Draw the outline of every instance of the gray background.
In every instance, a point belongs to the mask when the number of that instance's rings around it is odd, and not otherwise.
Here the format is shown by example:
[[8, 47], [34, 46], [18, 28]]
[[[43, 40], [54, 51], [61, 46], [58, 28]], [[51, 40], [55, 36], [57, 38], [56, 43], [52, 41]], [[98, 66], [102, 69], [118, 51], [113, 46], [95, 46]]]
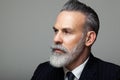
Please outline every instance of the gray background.
[[[31, 77], [38, 64], [48, 60], [49, 58], [50, 53], [50, 49], [49, 48], [52, 43], [53, 34], [52, 29], [53, 24], [54, 26], [55, 19], [58, 13], [62, 6], [66, 1], [67, 0], [0, 0], [0, 80], [30, 80]], [[94, 8], [100, 17], [101, 25], [98, 38], [91, 51], [95, 54], [94, 55], [104, 60], [115, 63], [119, 65], [120, 65], [120, 36], [120, 8], [120, 0], [82, 0], [80, 1], [84, 2]]]

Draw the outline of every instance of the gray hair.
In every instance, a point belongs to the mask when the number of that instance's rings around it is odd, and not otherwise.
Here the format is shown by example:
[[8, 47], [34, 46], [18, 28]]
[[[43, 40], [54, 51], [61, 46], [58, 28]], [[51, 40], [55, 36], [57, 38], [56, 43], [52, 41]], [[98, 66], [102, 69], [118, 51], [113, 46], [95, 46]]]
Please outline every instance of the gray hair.
[[85, 26], [87, 29], [90, 28], [94, 31], [95, 31], [96, 35], [98, 34], [99, 28], [99, 19], [97, 13], [90, 7], [85, 4], [80, 2], [81, 1], [75, 0], [68, 0], [70, 1], [66, 2], [61, 10], [61, 12], [64, 11], [78, 11], [82, 13], [87, 17], [86, 21]]

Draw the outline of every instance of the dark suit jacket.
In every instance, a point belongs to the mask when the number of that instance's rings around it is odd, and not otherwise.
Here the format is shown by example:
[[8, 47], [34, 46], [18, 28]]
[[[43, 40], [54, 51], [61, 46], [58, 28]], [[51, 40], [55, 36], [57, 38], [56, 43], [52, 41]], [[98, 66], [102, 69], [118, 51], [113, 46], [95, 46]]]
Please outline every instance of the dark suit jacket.
[[[92, 55], [90, 55], [90, 57], [84, 69], [83, 70], [83, 71], [79, 80], [120, 80], [120, 66], [118, 66], [114, 64], [106, 62], [103, 61], [97, 58], [96, 58]], [[34, 73], [34, 74], [31, 80], [64, 80], [64, 73], [63, 68], [57, 68], [53, 67], [48, 63], [50, 62], [46, 62], [44, 63], [39, 65], [35, 72]]]

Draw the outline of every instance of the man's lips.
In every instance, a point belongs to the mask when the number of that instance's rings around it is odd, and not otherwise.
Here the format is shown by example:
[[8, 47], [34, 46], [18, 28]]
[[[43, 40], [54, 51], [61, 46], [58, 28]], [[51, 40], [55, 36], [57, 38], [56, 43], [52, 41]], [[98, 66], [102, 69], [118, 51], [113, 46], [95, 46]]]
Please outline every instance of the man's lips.
[[54, 49], [53, 48], [53, 52], [60, 53], [64, 53], [66, 52], [60, 49], [56, 49], [58, 48]]

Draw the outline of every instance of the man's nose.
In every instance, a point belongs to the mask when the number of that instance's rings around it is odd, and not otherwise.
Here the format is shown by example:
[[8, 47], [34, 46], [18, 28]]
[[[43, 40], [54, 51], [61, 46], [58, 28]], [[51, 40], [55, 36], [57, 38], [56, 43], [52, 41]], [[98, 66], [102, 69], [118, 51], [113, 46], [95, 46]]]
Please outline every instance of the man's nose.
[[62, 42], [63, 42], [61, 33], [57, 32], [59, 33], [55, 34], [54, 39], [54, 43], [57, 44], [62, 44]]

